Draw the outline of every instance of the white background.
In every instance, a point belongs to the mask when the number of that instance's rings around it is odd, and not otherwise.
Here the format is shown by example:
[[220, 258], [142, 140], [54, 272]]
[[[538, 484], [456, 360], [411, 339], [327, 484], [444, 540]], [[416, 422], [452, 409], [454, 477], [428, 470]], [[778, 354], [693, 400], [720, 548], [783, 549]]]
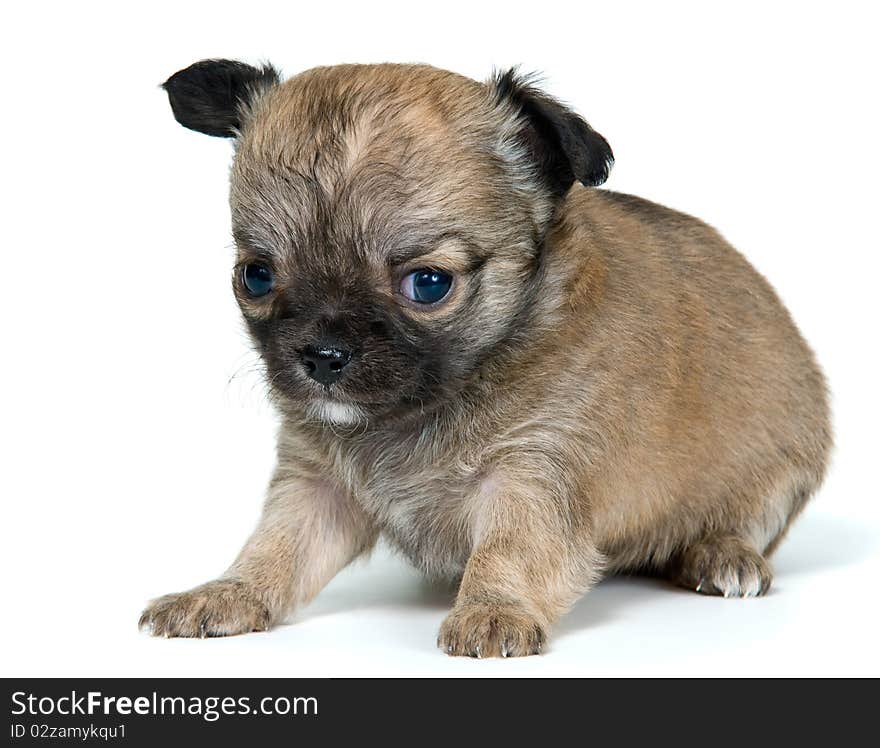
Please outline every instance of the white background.
[[[877, 26], [866, 3], [733, 3], [553, 3], [536, 3], [171, 3], [86, 5], [17, 3], [5, 9], [2, 33], [2, 255], [0, 409], [3, 588], [0, 641], [0, 675], [86, 675], [880, 675], [877, 637], [880, 524], [877, 479], [878, 201]], [[311, 606], [271, 633], [204, 641], [151, 639], [135, 627], [146, 599], [206, 581], [226, 568], [256, 520], [272, 465], [274, 421], [230, 291], [231, 248], [225, 195], [231, 144], [186, 131], [174, 122], [159, 82], [197, 59], [214, 56], [273, 61], [288, 75], [321, 63], [423, 60], [482, 80], [495, 65], [543, 70], [548, 90], [573, 104], [612, 144], [618, 160], [608, 185], [693, 213], [718, 227], [776, 286], [825, 368], [833, 388], [837, 447], [829, 480], [775, 557], [776, 582], [769, 598], [743, 601], [701, 597], [652, 580], [618, 579], [601, 584], [556, 626], [548, 654], [516, 661], [449, 659], [433, 646], [450, 597], [425, 586], [415, 572], [384, 550], [340, 575]]]

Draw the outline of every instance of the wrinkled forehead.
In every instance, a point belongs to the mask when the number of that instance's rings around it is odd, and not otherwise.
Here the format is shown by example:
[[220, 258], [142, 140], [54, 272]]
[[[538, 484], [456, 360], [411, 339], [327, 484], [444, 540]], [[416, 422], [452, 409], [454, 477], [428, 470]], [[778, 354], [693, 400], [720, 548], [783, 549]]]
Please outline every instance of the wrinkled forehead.
[[340, 257], [350, 258], [353, 252], [376, 258], [406, 252], [436, 238], [461, 232], [464, 215], [472, 227], [474, 214], [489, 202], [488, 185], [497, 180], [502, 161], [494, 151], [494, 126], [484, 88], [469, 80], [455, 80], [375, 81], [328, 80], [319, 75], [300, 82], [295, 77], [260, 101], [239, 143], [232, 177], [233, 227], [237, 240], [265, 252], [285, 251], [290, 247], [321, 247], [323, 254], [338, 252]]

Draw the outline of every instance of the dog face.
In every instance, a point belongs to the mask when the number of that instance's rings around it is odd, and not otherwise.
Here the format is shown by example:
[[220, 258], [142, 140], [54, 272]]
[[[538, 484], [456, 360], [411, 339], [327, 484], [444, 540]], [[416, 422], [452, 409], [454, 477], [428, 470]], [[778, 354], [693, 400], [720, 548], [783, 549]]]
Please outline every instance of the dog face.
[[605, 180], [612, 158], [606, 141], [577, 116], [509, 71], [484, 84], [423, 65], [334, 66], [307, 71], [281, 84], [276, 71], [229, 61], [203, 61], [173, 75], [165, 84], [176, 119], [185, 126], [211, 135], [235, 137], [230, 199], [237, 258], [232, 284], [250, 332], [266, 364], [272, 389], [289, 407], [335, 423], [407, 417], [437, 409], [461, 392], [488, 360], [494, 360], [523, 335], [542, 290], [542, 245], [557, 203], [575, 180], [595, 185]]

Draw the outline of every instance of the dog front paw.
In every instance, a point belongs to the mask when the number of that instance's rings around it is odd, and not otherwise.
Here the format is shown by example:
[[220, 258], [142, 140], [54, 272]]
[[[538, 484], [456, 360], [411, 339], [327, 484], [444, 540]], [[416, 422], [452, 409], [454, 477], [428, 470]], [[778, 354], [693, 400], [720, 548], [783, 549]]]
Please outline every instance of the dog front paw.
[[239, 580], [227, 580], [219, 579], [185, 592], [166, 595], [151, 601], [140, 617], [139, 628], [148, 630], [153, 636], [176, 637], [220, 637], [267, 630], [271, 621], [270, 611], [249, 584]]
[[437, 645], [451, 656], [490, 657], [515, 657], [539, 654], [546, 640], [544, 628], [532, 615], [516, 605], [498, 605], [467, 603], [456, 606], [442, 624]]

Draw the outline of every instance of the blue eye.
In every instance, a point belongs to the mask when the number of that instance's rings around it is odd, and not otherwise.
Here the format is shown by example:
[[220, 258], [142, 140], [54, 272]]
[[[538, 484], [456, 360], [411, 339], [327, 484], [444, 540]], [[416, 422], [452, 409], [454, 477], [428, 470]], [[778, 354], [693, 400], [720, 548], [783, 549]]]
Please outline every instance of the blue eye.
[[254, 297], [260, 297], [269, 293], [273, 287], [273, 275], [269, 268], [262, 264], [256, 263], [250, 263], [244, 266], [242, 273], [242, 277], [244, 285], [250, 295]]
[[421, 304], [433, 304], [447, 296], [452, 286], [453, 279], [451, 275], [444, 272], [430, 269], [420, 269], [411, 273], [404, 278], [401, 285], [401, 292], [409, 299]]

